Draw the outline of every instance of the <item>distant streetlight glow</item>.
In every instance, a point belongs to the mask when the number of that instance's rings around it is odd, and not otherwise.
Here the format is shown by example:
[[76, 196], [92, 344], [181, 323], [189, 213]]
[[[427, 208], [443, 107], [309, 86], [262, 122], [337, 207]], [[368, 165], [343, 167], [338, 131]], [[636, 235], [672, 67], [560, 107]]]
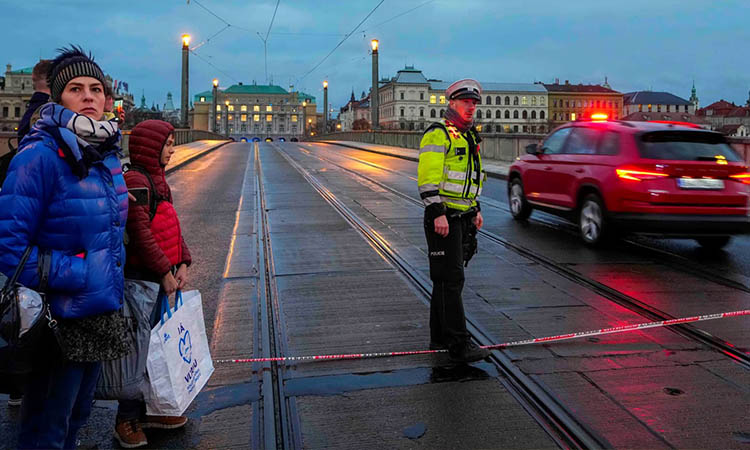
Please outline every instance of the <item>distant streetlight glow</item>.
[[216, 78], [214, 78], [213, 81], [213, 85], [214, 87], [218, 87], [219, 83], [219, 80]]
[[326, 88], [328, 87], [328, 83], [326, 79], [323, 83], [323, 87]]
[[184, 34], [183, 33], [182, 38], [183, 47], [188, 47], [191, 39], [191, 36], [188, 34]]
[[377, 39], [373, 39], [371, 42], [372, 50], [375, 52], [379, 51], [378, 50], [379, 42]]

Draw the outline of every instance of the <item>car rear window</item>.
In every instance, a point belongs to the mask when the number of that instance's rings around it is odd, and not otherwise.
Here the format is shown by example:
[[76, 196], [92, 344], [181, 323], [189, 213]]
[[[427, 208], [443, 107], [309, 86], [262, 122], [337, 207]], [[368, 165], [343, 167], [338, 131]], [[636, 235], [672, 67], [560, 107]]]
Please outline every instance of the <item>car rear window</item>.
[[713, 161], [717, 159], [725, 159], [730, 162], [738, 162], [742, 160], [726, 142], [723, 136], [717, 133], [685, 131], [658, 131], [641, 134], [639, 149], [641, 157], [649, 159], [695, 161]]

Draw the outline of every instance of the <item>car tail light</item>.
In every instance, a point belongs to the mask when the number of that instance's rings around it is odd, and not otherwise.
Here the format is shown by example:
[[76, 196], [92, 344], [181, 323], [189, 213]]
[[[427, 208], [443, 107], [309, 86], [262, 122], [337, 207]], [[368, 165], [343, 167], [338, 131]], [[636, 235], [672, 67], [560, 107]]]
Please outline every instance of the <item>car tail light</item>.
[[670, 176], [666, 173], [658, 172], [654, 172], [648, 171], [641, 169], [635, 169], [623, 168], [621, 169], [616, 169], [617, 176], [622, 179], [628, 180], [639, 181], [661, 178]]
[[732, 175], [729, 177], [744, 184], [750, 184], [750, 172], [746, 172], [738, 174]]

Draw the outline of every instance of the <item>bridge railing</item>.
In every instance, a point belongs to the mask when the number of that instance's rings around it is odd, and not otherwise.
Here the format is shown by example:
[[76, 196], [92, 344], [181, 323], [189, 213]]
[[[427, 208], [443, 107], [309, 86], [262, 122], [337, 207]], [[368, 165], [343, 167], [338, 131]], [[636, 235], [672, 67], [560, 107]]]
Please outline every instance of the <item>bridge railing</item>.
[[[539, 142], [546, 136], [537, 134], [491, 133], [480, 133], [482, 140], [481, 146], [483, 159], [511, 162], [518, 156], [524, 154], [526, 145]], [[353, 131], [329, 133], [308, 138], [308, 140], [332, 140], [351, 141], [408, 148], [418, 149], [422, 135], [422, 131], [383, 130], [385, 131]], [[729, 143], [748, 165], [750, 165], [750, 137], [727, 137]]]
[[[506, 161], [513, 161], [518, 156], [524, 153], [526, 145], [539, 142], [545, 136], [534, 134], [499, 133], [481, 133], [482, 143], [481, 141], [482, 157], [489, 160]], [[350, 141], [418, 149], [423, 132], [419, 131], [383, 130], [385, 131], [354, 131], [330, 133], [325, 135], [314, 136], [309, 140], [335, 140]]]
[[[222, 135], [208, 131], [203, 130], [181, 129], [175, 129], [175, 145], [180, 145], [200, 140], [226, 140], [227, 138]], [[9, 144], [16, 148], [18, 144], [15, 132], [0, 132], [0, 157], [10, 151]], [[127, 154], [130, 130], [124, 130], [121, 145], [124, 153]]]

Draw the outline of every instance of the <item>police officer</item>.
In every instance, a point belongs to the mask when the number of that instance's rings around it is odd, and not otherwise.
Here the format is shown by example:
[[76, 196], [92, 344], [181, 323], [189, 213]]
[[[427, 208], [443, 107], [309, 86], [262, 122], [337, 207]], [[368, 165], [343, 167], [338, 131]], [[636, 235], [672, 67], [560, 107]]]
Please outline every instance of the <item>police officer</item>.
[[488, 357], [490, 352], [472, 343], [466, 328], [466, 322], [461, 294], [464, 282], [464, 267], [476, 250], [476, 231], [482, 227], [483, 221], [478, 200], [485, 179], [479, 149], [480, 138], [473, 124], [473, 116], [481, 95], [481, 86], [476, 80], [464, 79], [452, 83], [445, 92], [450, 104], [443, 119], [431, 125], [424, 134], [420, 144], [418, 171], [418, 182], [419, 192], [425, 206], [424, 223], [429, 255], [430, 277], [433, 283], [430, 311], [431, 349], [448, 349], [451, 359], [458, 362], [474, 362]]

